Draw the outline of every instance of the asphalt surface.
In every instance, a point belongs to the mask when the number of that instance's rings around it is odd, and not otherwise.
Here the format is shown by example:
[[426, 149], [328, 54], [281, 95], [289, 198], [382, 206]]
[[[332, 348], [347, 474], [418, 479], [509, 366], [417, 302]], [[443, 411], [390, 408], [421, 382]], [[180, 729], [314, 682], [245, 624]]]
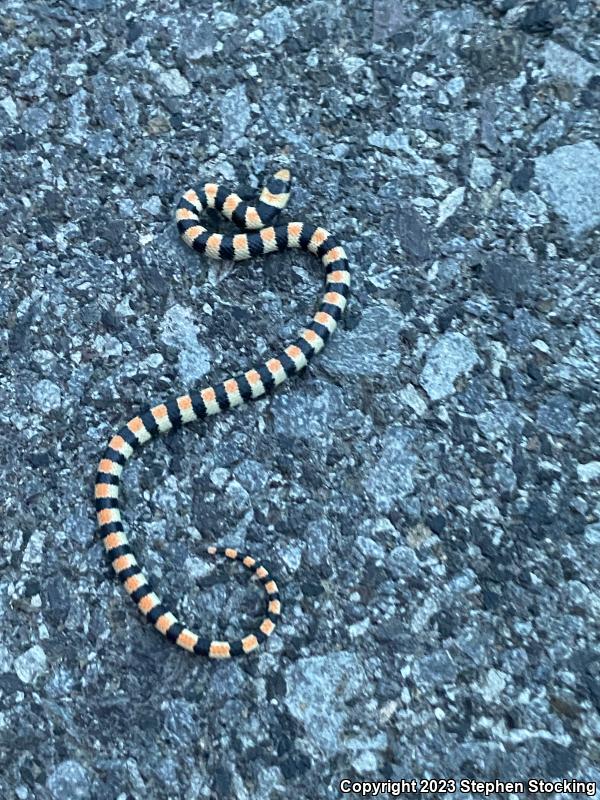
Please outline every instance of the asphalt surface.
[[[305, 3], [90, 0], [4, 2], [0, 9], [0, 665], [0, 797], [12, 800], [247, 799], [340, 798], [340, 779], [577, 778], [600, 782], [599, 418], [600, 20], [597, 3], [314, 0]], [[245, 660], [219, 664], [189, 657], [147, 626], [110, 571], [96, 537], [92, 498], [95, 467], [111, 432], [148, 405], [240, 372], [278, 350], [311, 317], [323, 283], [319, 261], [297, 252], [237, 264], [211, 265], [181, 244], [172, 218], [176, 199], [191, 184], [212, 178], [252, 198], [273, 166], [289, 164], [296, 182], [286, 219], [320, 223], [342, 240], [352, 262], [353, 294], [344, 322], [322, 356], [272, 397], [152, 443], [124, 470], [125, 518], [132, 544], [159, 589], [189, 623], [211, 635], [240, 635], [262, 612], [262, 594], [233, 569], [204, 560], [203, 545], [216, 540], [254, 552], [272, 567], [282, 587], [285, 618], [267, 647]]]

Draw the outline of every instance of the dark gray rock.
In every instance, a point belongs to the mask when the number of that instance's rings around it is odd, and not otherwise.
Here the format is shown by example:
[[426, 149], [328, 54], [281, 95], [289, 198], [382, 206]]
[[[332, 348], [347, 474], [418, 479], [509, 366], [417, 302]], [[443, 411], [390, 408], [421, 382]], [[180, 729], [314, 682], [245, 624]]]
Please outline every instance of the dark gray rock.
[[280, 46], [297, 27], [297, 23], [294, 20], [288, 8], [284, 6], [278, 6], [263, 16], [260, 21], [260, 27], [264, 32], [268, 40], [275, 46]]
[[368, 465], [363, 482], [364, 487], [380, 511], [389, 512], [396, 503], [400, 501], [414, 489], [413, 471], [416, 463], [416, 456], [413, 448], [414, 436], [410, 430], [399, 428], [390, 428], [384, 438], [382, 451], [376, 462]]
[[86, 769], [79, 762], [72, 760], [67, 760], [60, 763], [51, 773], [48, 778], [47, 785], [49, 791], [52, 797], [56, 800], [61, 800], [66, 797], [70, 797], [74, 800], [87, 800], [92, 796], [89, 775]]
[[597, 187], [600, 180], [600, 148], [591, 141], [581, 141], [576, 144], [559, 147], [549, 154], [538, 156], [535, 161], [535, 174], [540, 184], [542, 195], [552, 206], [558, 215], [565, 219], [571, 233], [575, 236], [580, 236], [592, 231], [600, 225], [600, 198], [597, 191]]
[[343, 749], [343, 735], [345, 731], [349, 733], [348, 727], [351, 717], [341, 709], [339, 703], [346, 703], [366, 689], [366, 677], [360, 661], [353, 653], [339, 652], [324, 656], [313, 656], [301, 659], [289, 668], [286, 673], [286, 682], [288, 686], [286, 704], [291, 714], [300, 722], [310, 741], [325, 755], [331, 756]]
[[317, 383], [314, 388], [314, 392], [308, 395], [291, 392], [278, 395], [271, 404], [270, 412], [273, 416], [275, 431], [279, 434], [299, 437], [323, 446], [330, 444], [335, 433], [347, 425], [344, 410], [343, 394], [340, 388], [324, 383]]
[[572, 402], [569, 398], [563, 395], [554, 395], [546, 402], [541, 405], [538, 411], [537, 419], [538, 423], [542, 428], [550, 433], [561, 435], [571, 433], [575, 424]]
[[428, 353], [426, 363], [421, 374], [420, 383], [432, 400], [438, 400], [451, 394], [455, 391], [454, 382], [460, 375], [468, 374], [478, 361], [477, 353], [471, 342], [461, 333], [447, 333], [437, 341]]
[[403, 315], [393, 307], [372, 305], [364, 309], [357, 328], [345, 334], [343, 344], [338, 336], [323, 354], [321, 362], [329, 372], [344, 379], [356, 373], [366, 376], [375, 377], [382, 373], [387, 375], [400, 364], [401, 354], [398, 344], [399, 336], [403, 326]]
[[220, 106], [222, 118], [223, 130], [223, 143], [224, 147], [229, 147], [236, 142], [239, 138], [243, 136], [249, 123], [251, 115], [245, 87], [243, 84], [238, 84], [226, 92], [222, 99]]
[[495, 296], [509, 298], [513, 300], [520, 299], [529, 294], [533, 276], [535, 275], [536, 267], [524, 259], [510, 256], [495, 256], [487, 260], [483, 272], [484, 282]]
[[581, 87], [585, 86], [595, 74], [599, 74], [600, 68], [594, 65], [571, 50], [553, 41], [548, 41], [543, 48], [544, 60], [544, 67], [551, 74], [575, 85]]
[[395, 231], [399, 238], [403, 248], [409, 255], [413, 263], [417, 263], [421, 261], [429, 259], [431, 254], [430, 237], [427, 227], [418, 215], [410, 209], [400, 209], [395, 221]]
[[40, 675], [44, 674], [47, 668], [47, 658], [43, 648], [39, 645], [34, 645], [15, 659], [14, 664], [14, 670], [21, 681], [25, 683], [33, 683]]

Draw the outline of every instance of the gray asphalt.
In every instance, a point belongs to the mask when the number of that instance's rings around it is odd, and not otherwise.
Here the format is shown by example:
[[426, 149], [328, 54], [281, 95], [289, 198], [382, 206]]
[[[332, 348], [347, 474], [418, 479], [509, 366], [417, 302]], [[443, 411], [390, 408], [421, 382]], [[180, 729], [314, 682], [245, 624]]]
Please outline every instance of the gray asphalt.
[[[600, 782], [599, 417], [600, 19], [595, 2], [392, 0], [173, 2], [82, 0], [52, 2], [4, 0], [0, 13], [0, 612], [0, 796], [9, 800], [60, 800], [341, 798], [340, 779], [472, 778], [513, 780], [574, 778]], [[110, 434], [142, 408], [247, 369], [292, 339], [312, 314], [323, 283], [320, 263], [299, 252], [236, 264], [211, 265], [182, 245], [172, 219], [178, 195], [192, 183], [217, 179], [251, 199], [274, 165], [290, 164], [296, 183], [286, 218], [322, 224], [342, 240], [351, 260], [354, 293], [343, 323], [322, 357], [270, 398], [154, 442], [124, 472], [126, 525], [136, 552], [159, 589], [187, 621], [211, 635], [237, 636], [261, 616], [263, 595], [234, 569], [204, 561], [203, 546], [211, 540], [247, 549], [269, 563], [283, 588], [284, 620], [266, 649], [245, 660], [216, 664], [188, 656], [147, 627], [107, 566], [96, 534], [92, 500], [95, 467]]]

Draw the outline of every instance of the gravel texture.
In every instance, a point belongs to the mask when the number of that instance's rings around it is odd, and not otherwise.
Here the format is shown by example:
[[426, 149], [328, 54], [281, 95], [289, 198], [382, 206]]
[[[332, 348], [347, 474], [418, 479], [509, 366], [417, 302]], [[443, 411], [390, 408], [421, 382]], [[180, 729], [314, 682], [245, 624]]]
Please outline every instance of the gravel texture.
[[[2, 477], [0, 556], [0, 797], [12, 800], [128, 800], [132, 798], [339, 798], [339, 778], [576, 778], [600, 781], [599, 421], [600, 15], [594, 1], [309, 0], [303, 3], [122, 0], [2, 1], [0, 12], [0, 473]], [[137, 552], [166, 598], [210, 634], [238, 635], [262, 611], [262, 594], [238, 571], [204, 561], [203, 545], [213, 540], [245, 547], [271, 564], [282, 586], [285, 618], [268, 647], [247, 660], [215, 664], [187, 656], [147, 627], [110, 572], [96, 537], [91, 493], [97, 460], [110, 434], [143, 407], [246, 368], [292, 338], [312, 312], [323, 281], [319, 262], [297, 252], [239, 264], [210, 265], [180, 244], [173, 221], [175, 198], [194, 181], [221, 179], [251, 198], [273, 164], [290, 163], [296, 186], [286, 218], [323, 223], [346, 245], [354, 272], [353, 298], [343, 325], [311, 370], [266, 400], [147, 446], [124, 472], [126, 521]]]

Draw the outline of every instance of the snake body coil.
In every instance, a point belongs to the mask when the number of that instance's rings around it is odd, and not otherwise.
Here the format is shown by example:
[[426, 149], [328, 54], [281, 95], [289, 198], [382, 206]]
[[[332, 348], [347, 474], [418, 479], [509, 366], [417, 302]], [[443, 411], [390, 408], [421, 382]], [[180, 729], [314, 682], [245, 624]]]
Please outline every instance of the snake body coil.
[[[95, 487], [96, 506], [99, 529], [109, 561], [131, 597], [147, 620], [168, 639], [192, 653], [220, 659], [251, 652], [273, 632], [281, 611], [278, 587], [269, 572], [251, 556], [230, 548], [209, 547], [208, 552], [241, 561], [263, 585], [267, 594], [267, 614], [257, 630], [234, 642], [210, 640], [191, 631], [164, 605], [152, 588], [130, 547], [122, 524], [118, 498], [121, 475], [124, 465], [138, 447], [158, 435], [265, 395], [288, 378], [304, 369], [314, 354], [321, 350], [336, 327], [345, 307], [349, 293], [350, 276], [345, 251], [325, 229], [301, 222], [294, 222], [267, 227], [286, 205], [290, 194], [291, 178], [288, 169], [282, 169], [266, 182], [256, 206], [250, 206], [237, 195], [214, 183], [209, 183], [184, 192], [175, 214], [178, 228], [185, 243], [195, 250], [217, 260], [229, 259], [240, 260], [295, 248], [306, 250], [319, 257], [326, 269], [326, 291], [318, 311], [296, 341], [285, 348], [280, 354], [241, 374], [201, 390], [169, 400], [130, 420], [110, 441], [99, 464]], [[229, 235], [208, 232], [200, 223], [200, 213], [212, 207], [247, 232]]]

